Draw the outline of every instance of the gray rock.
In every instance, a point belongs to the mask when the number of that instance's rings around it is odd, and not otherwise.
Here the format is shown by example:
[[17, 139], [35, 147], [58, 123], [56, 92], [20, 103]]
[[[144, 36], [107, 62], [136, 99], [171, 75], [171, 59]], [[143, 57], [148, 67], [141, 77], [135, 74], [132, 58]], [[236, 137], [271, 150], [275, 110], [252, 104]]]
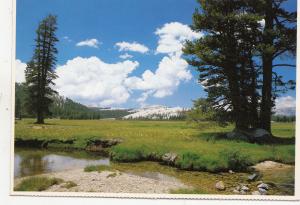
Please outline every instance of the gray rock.
[[257, 179], [258, 178], [258, 174], [254, 173], [254, 174], [248, 176], [248, 181], [253, 181]]
[[225, 185], [223, 181], [220, 181], [216, 183], [215, 188], [218, 190], [225, 190]]
[[252, 195], [260, 195], [262, 194], [258, 191], [254, 191], [253, 190]]
[[258, 190], [261, 195], [266, 195], [267, 194], [267, 190], [262, 188], [259, 188]]
[[254, 137], [256, 138], [267, 137], [265, 136], [269, 137], [270, 135], [271, 134], [267, 131], [263, 129], [260, 128], [253, 130], [254, 131], [250, 134]]
[[230, 174], [234, 174], [235, 172], [231, 170], [229, 170], [229, 171]]
[[258, 185], [257, 188], [261, 188], [266, 190], [270, 189], [269, 188], [268, 184], [264, 183], [262, 183]]
[[170, 164], [171, 164], [175, 163], [176, 157], [177, 159], [177, 154], [175, 153], [166, 153], [162, 156], [162, 160], [167, 163]]
[[241, 189], [242, 191], [247, 192], [250, 190], [249, 187], [245, 186], [242, 186]]

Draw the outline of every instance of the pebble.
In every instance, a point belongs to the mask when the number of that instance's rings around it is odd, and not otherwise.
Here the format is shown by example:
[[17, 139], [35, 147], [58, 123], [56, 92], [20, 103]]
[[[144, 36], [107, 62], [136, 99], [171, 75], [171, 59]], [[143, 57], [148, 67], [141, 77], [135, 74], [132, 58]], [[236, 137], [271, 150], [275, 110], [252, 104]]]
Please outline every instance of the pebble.
[[223, 181], [220, 181], [216, 183], [215, 188], [218, 190], [225, 190], [225, 185]]
[[247, 192], [250, 190], [249, 187], [245, 186], [242, 186], [241, 189], [242, 191]]

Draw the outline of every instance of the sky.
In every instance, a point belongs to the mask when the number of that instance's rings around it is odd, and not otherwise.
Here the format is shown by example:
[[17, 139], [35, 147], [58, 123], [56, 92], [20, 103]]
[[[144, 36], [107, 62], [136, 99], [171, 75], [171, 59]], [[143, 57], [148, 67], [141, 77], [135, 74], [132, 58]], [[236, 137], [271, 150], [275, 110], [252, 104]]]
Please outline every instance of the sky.
[[[158, 105], [188, 107], [192, 107], [192, 100], [206, 96], [202, 86], [197, 83], [198, 74], [195, 69], [187, 64], [181, 50], [184, 40], [194, 40], [204, 35], [192, 31], [189, 27], [192, 22], [192, 14], [198, 6], [196, 0], [111, 0], [17, 0], [17, 8], [16, 73], [16, 82], [24, 82], [24, 70], [33, 53], [34, 45], [35, 31], [40, 21], [49, 14], [57, 15], [58, 21], [57, 36], [59, 40], [57, 44], [58, 54], [56, 71], [59, 77], [55, 82], [57, 91], [62, 95], [89, 106], [134, 108], [152, 105]], [[280, 98], [280, 103], [283, 107], [288, 99], [292, 105], [295, 98], [295, 91], [290, 91]], [[295, 69], [291, 68], [277, 71], [287, 79], [295, 79]], [[286, 5], [287, 9], [296, 9], [296, 1], [290, 0]], [[294, 63], [294, 59], [290, 59], [284, 62]]]

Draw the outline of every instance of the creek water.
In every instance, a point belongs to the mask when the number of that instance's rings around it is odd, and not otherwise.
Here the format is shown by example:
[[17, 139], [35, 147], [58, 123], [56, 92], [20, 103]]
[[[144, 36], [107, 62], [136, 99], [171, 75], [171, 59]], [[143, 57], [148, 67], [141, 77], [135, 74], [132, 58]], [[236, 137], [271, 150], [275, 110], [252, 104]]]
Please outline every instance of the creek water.
[[89, 165], [109, 165], [110, 163], [109, 158], [82, 151], [68, 152], [48, 150], [18, 148], [15, 150], [14, 163], [14, 177], [20, 177], [29, 176], [46, 173], [63, 171], [73, 169], [79, 168], [83, 168]]
[[[227, 173], [214, 173], [191, 171], [183, 171], [172, 167], [160, 165], [159, 163], [153, 162], [125, 163], [114, 163], [110, 162], [109, 158], [93, 153], [82, 151], [65, 151], [42, 149], [16, 148], [14, 158], [14, 176], [15, 178], [35, 175], [47, 173], [64, 171], [74, 169], [83, 168], [89, 165], [103, 165], [112, 166], [120, 171], [145, 177], [158, 180], [178, 180], [189, 186], [208, 194], [232, 194], [232, 189], [241, 183], [247, 183], [251, 190], [255, 190], [257, 185], [254, 182], [249, 184], [246, 180], [250, 173], [237, 173], [233, 174]], [[292, 168], [274, 171], [272, 170], [264, 172], [261, 180], [278, 184], [278, 186], [270, 191], [270, 194], [285, 195], [294, 195], [294, 181], [295, 171], [293, 166]], [[220, 193], [215, 190], [215, 183], [220, 180], [224, 181], [228, 188], [224, 192]]]

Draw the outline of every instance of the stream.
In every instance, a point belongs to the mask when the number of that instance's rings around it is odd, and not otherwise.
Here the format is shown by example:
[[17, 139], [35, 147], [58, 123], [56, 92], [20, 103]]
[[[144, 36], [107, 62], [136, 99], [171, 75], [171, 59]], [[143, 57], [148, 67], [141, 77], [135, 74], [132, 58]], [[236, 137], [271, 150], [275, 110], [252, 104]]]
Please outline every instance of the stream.
[[[140, 176], [157, 180], [180, 181], [185, 184], [198, 190], [198, 192], [209, 194], [232, 194], [232, 189], [241, 183], [248, 184], [251, 190], [255, 190], [256, 186], [257, 186], [255, 182], [248, 182], [247, 179], [250, 173], [236, 173], [232, 174], [228, 173], [215, 173], [192, 171], [188, 171], [180, 170], [176, 168], [162, 165], [156, 162], [121, 163], [111, 162], [109, 158], [98, 154], [82, 151], [64, 151], [44, 149], [20, 148], [15, 148], [14, 165], [14, 177], [16, 178], [30, 176], [47, 173], [58, 172], [75, 169], [83, 168], [89, 165], [104, 165], [111, 166], [119, 171]], [[282, 195], [294, 195], [294, 178], [295, 172], [294, 168], [285, 169], [274, 171], [265, 171], [260, 180], [271, 182], [278, 185], [269, 191], [269, 194]], [[227, 190], [220, 192], [215, 189], [215, 183], [221, 180], [226, 184]]]

